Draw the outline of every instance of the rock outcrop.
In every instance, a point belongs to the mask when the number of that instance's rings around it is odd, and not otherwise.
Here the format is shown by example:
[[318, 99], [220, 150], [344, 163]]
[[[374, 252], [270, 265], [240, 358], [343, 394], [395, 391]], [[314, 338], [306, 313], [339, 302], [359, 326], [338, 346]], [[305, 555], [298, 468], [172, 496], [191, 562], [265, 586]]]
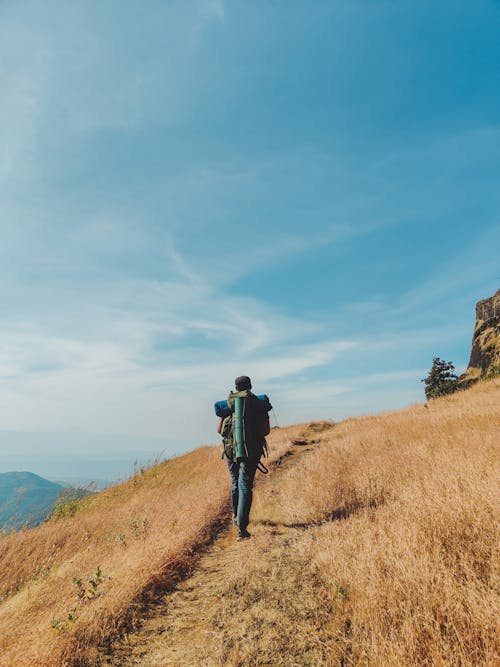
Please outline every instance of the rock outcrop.
[[500, 288], [492, 297], [479, 301], [476, 305], [476, 323], [473, 336], [471, 353], [468, 368], [462, 379], [469, 383], [489, 375], [495, 375], [500, 372]]

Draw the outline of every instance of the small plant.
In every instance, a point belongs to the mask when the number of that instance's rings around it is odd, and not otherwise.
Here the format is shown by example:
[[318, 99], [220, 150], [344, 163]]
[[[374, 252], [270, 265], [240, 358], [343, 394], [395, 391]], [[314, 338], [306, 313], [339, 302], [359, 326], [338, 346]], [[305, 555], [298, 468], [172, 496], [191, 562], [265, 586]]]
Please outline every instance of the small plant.
[[135, 459], [133, 467], [132, 482], [134, 486], [137, 486], [141, 477], [143, 476], [146, 471], [146, 467], [144, 466], [140, 466], [139, 467], [137, 459], [136, 461]]
[[43, 566], [38, 573], [33, 579], [34, 582], [42, 581], [47, 579], [49, 577], [51, 568], [47, 566]]
[[100, 594], [99, 589], [103, 581], [102, 569], [98, 566], [95, 573], [85, 581], [82, 578], [74, 577], [73, 580], [77, 590], [76, 594], [79, 600], [82, 601], [97, 598]]
[[451, 361], [446, 362], [438, 357], [434, 357], [432, 366], [426, 378], [421, 380], [425, 385], [425, 395], [427, 400], [450, 394], [458, 389], [458, 377], [455, 373], [455, 367]]
[[77, 589], [77, 596], [79, 600], [83, 600], [86, 596], [86, 590], [85, 586], [83, 582], [83, 579], [74, 577], [73, 579], [73, 583], [74, 583]]
[[130, 525], [131, 531], [135, 539], [144, 539], [147, 535], [149, 531], [150, 526], [148, 518], [144, 518], [141, 523], [138, 519], [133, 519]]
[[344, 600], [348, 598], [349, 597], [349, 593], [347, 587], [344, 586], [337, 583], [335, 583], [333, 587], [336, 594], [340, 599]]
[[75, 607], [69, 611], [65, 619], [60, 619], [54, 616], [51, 621], [51, 627], [56, 630], [60, 632], [64, 632], [68, 627], [72, 623], [78, 618], [77, 608]]
[[133, 535], [138, 540], [140, 536], [139, 531], [139, 524], [136, 518], [131, 522], [130, 527], [131, 531]]
[[98, 566], [94, 575], [89, 578], [88, 582], [90, 587], [91, 595], [93, 598], [98, 596], [98, 589], [101, 584], [103, 580], [102, 573], [100, 566]]
[[78, 605], [81, 605], [90, 600], [96, 599], [100, 594], [100, 587], [103, 581], [103, 574], [99, 565], [94, 574], [86, 580], [79, 577], [74, 577], [73, 582], [76, 587], [76, 597], [79, 599], [77, 605], [68, 611], [65, 618], [53, 617], [51, 621], [51, 627], [60, 632], [64, 632], [70, 624], [75, 622], [78, 617]]
[[84, 489], [66, 489], [57, 499], [51, 518], [54, 520], [73, 517], [78, 512], [88, 505], [88, 498], [92, 492]]

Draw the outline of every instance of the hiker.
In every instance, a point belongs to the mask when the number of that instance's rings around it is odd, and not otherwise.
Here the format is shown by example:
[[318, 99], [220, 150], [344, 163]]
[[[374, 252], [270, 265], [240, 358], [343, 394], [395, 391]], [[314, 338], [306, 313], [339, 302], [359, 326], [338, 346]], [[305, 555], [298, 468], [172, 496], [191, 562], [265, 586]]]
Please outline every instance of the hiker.
[[[267, 447], [265, 437], [270, 431], [270, 425], [268, 412], [271, 407], [266, 395], [265, 402], [251, 392], [252, 385], [249, 376], [240, 376], [235, 379], [235, 391], [230, 393], [227, 402], [232, 414], [228, 416], [219, 418], [217, 432], [223, 436], [224, 446], [224, 453], [231, 477], [231, 500], [233, 516], [233, 522], [238, 528], [238, 540], [247, 539], [251, 536], [247, 529], [252, 499], [252, 493], [254, 478], [260, 459]], [[241, 419], [243, 446], [237, 446], [238, 438], [236, 434], [238, 419]], [[241, 418], [237, 415], [241, 411]]]

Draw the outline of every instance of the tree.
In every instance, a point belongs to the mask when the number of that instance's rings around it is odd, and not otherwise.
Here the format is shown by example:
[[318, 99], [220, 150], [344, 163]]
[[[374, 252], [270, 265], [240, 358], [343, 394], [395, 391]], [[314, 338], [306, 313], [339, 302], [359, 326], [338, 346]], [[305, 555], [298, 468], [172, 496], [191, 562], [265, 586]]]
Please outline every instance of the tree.
[[434, 357], [432, 366], [426, 378], [420, 381], [425, 382], [425, 394], [427, 401], [445, 395], [453, 393], [458, 387], [457, 383], [458, 377], [454, 372], [455, 368], [452, 362], [446, 362], [438, 357]]

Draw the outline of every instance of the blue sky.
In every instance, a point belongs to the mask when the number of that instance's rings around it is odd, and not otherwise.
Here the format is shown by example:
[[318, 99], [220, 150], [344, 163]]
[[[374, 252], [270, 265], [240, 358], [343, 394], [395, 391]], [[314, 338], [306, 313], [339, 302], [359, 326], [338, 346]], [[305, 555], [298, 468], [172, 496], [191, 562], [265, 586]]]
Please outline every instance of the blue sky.
[[252, 1], [226, 0], [41, 2], [0, 1], [0, 401], [0, 471], [23, 468], [42, 474], [116, 477], [131, 470], [132, 462], [180, 452], [216, 440], [212, 402], [224, 398], [236, 374], [251, 374], [257, 392], [269, 392], [280, 424], [377, 412], [423, 400], [422, 379], [436, 355], [452, 360], [461, 372], [467, 365], [477, 300], [492, 295], [500, 284], [500, 3], [491, 1], [320, 0]]

